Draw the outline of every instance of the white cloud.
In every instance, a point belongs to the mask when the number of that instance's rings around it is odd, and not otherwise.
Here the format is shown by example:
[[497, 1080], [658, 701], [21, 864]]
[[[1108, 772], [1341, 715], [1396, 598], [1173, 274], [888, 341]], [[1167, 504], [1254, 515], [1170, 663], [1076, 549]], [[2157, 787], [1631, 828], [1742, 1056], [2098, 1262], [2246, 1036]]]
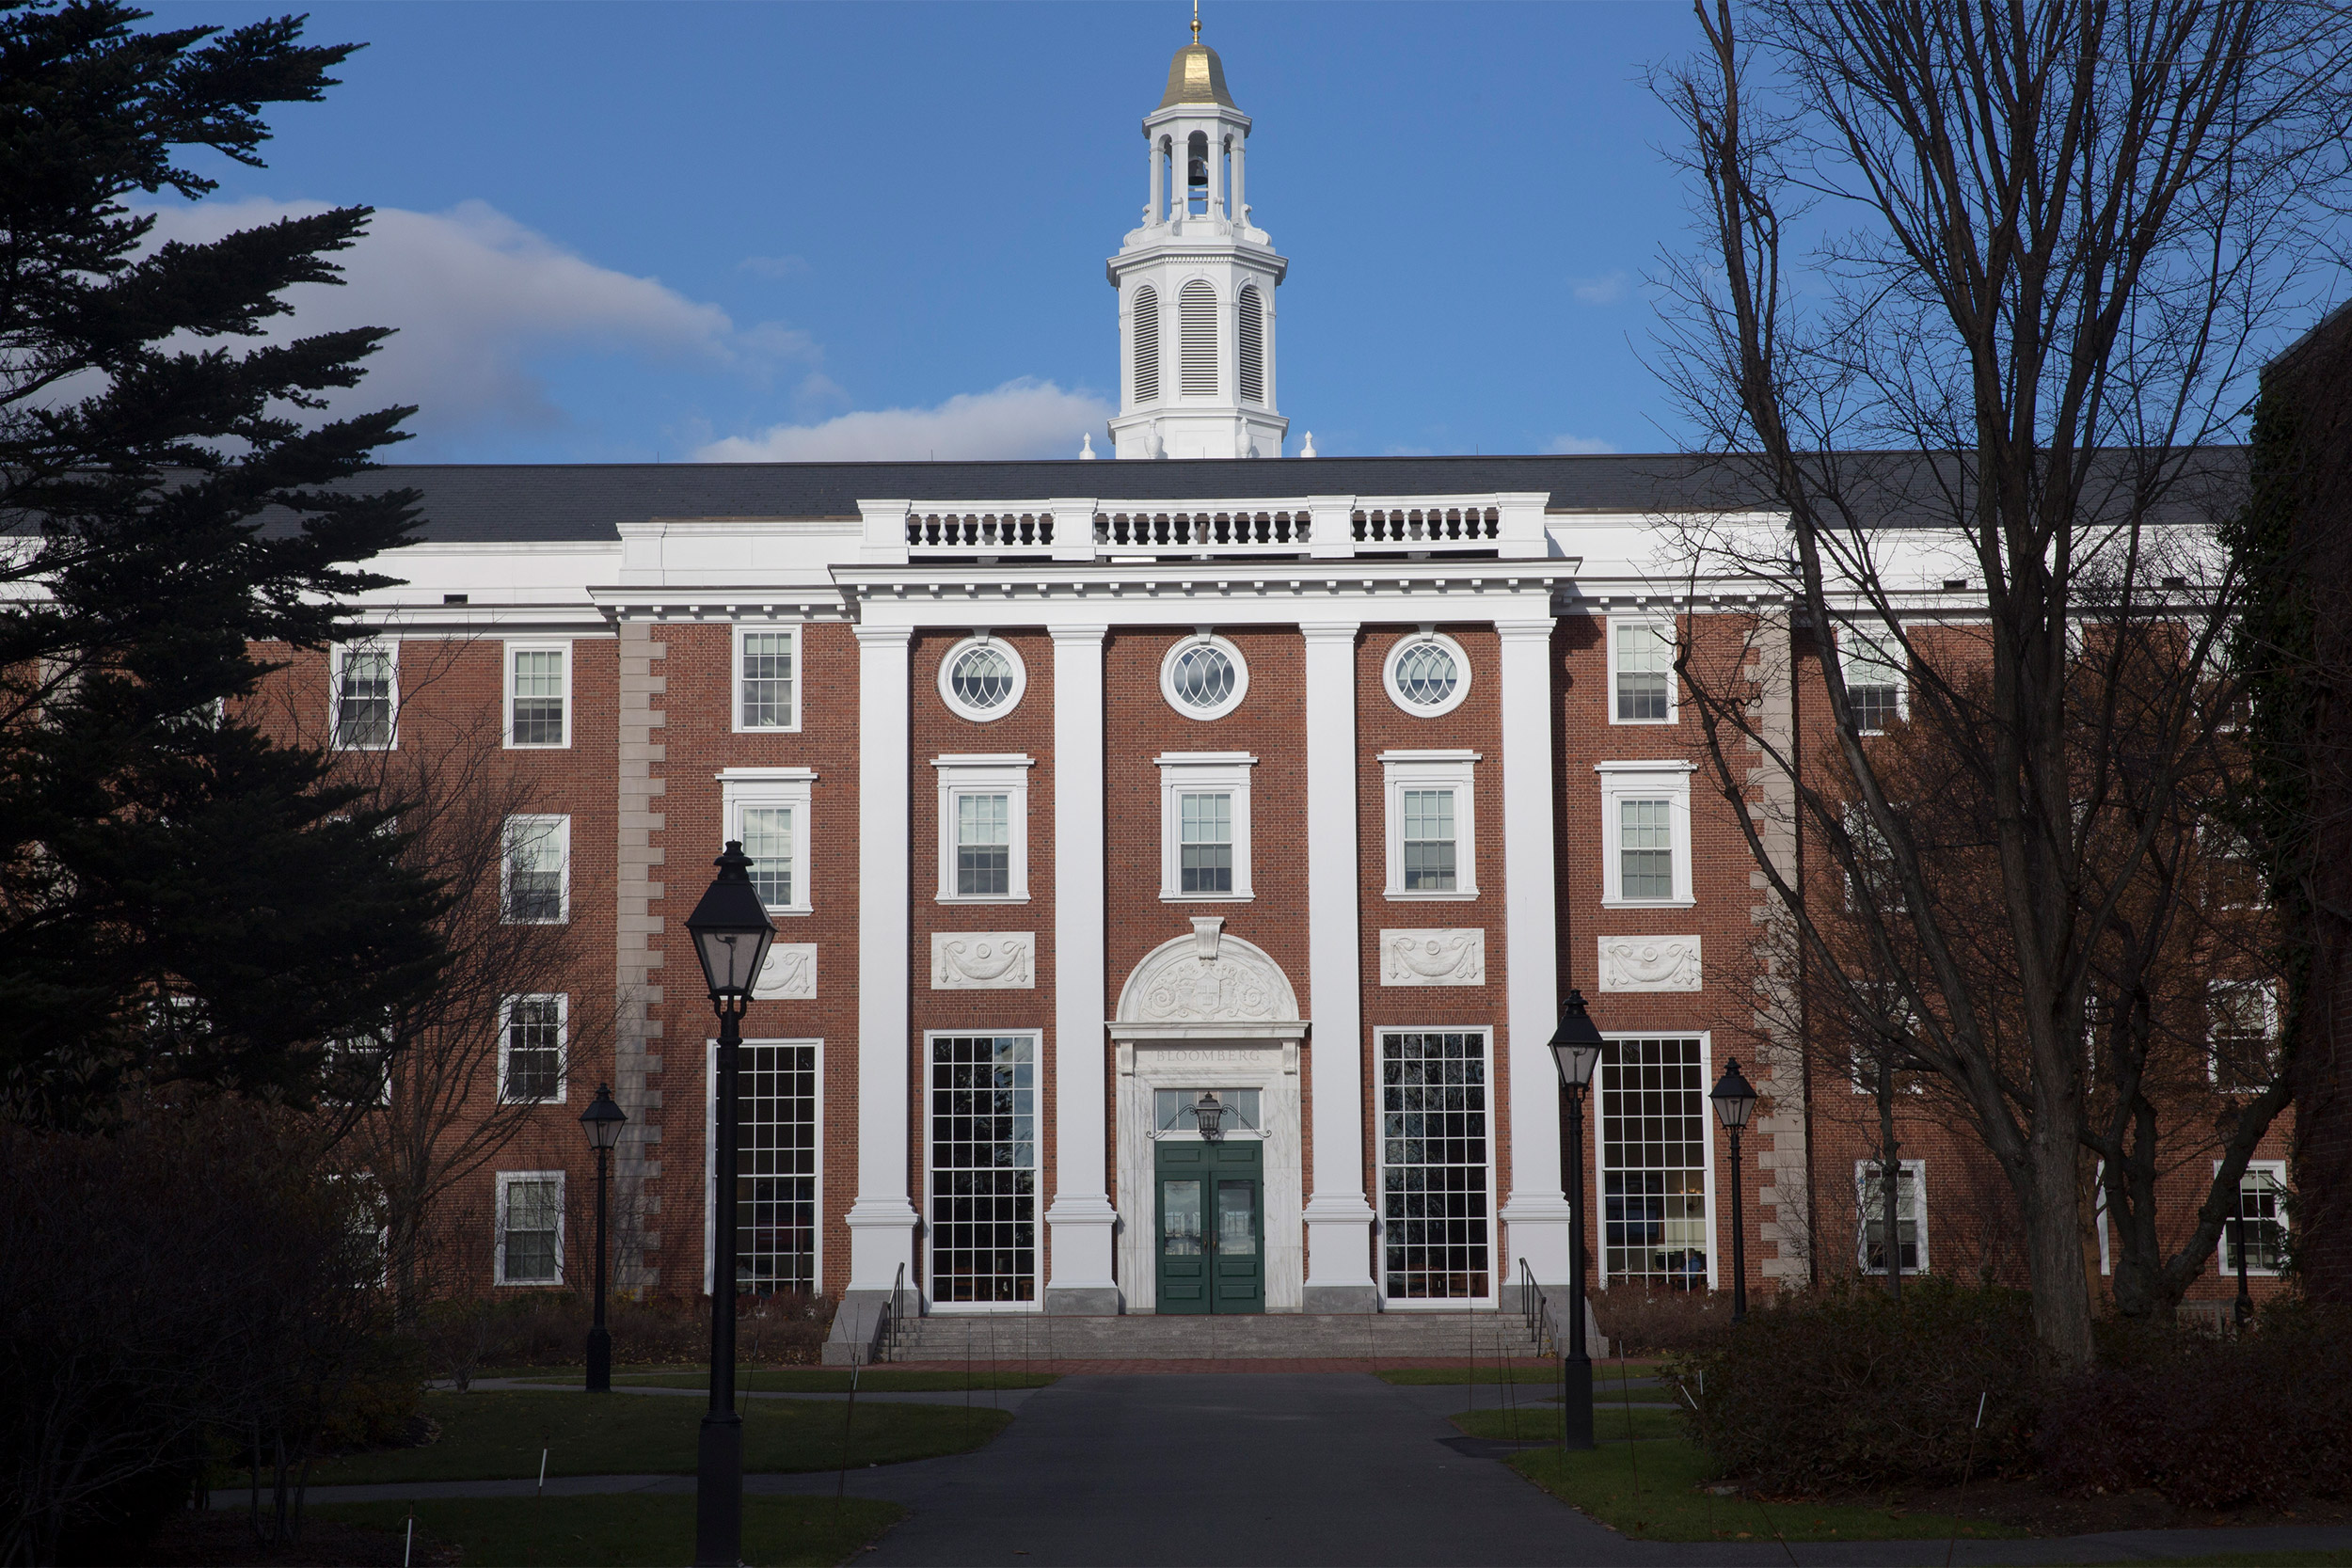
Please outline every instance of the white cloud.
[[695, 455], [699, 460], [719, 462], [975, 459], [1077, 456], [1082, 433], [1098, 432], [1114, 411], [1103, 400], [1086, 391], [1065, 390], [1051, 381], [1021, 378], [978, 394], [959, 394], [933, 407], [853, 411], [815, 423], [773, 426], [755, 436], [731, 437], [706, 445]]
[[[532, 361], [548, 352], [599, 352], [644, 355], [764, 374], [780, 362], [815, 362], [820, 353], [805, 333], [772, 323], [739, 331], [724, 310], [689, 299], [658, 280], [598, 266], [481, 201], [468, 201], [440, 214], [378, 208], [364, 238], [338, 259], [346, 277], [342, 287], [306, 285], [287, 293], [295, 315], [272, 326], [271, 339], [372, 324], [399, 329], [372, 358], [363, 384], [333, 400], [342, 408], [417, 403], [421, 431], [555, 426], [565, 420]], [[159, 209], [155, 238], [200, 242], [286, 216], [324, 211], [325, 205], [252, 198]]]
[[1546, 454], [1604, 454], [1615, 452], [1616, 449], [1609, 443], [1597, 439], [1568, 435], [1558, 435], [1547, 441], [1542, 450]]
[[1574, 298], [1580, 303], [1591, 305], [1603, 305], [1618, 303], [1628, 296], [1631, 280], [1630, 275], [1622, 269], [1602, 276], [1584, 277], [1571, 277], [1569, 281]]

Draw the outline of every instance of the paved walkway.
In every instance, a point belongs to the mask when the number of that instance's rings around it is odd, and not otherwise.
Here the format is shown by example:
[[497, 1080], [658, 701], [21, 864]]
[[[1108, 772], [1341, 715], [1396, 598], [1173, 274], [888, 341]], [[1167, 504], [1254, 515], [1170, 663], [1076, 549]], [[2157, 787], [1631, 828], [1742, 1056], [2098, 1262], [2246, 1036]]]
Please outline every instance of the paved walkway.
[[[1499, 1387], [1391, 1386], [1369, 1377], [1201, 1373], [1187, 1377], [1072, 1376], [1020, 1399], [1021, 1418], [989, 1447], [970, 1454], [850, 1472], [850, 1495], [900, 1501], [913, 1513], [859, 1563], [1049, 1568], [1053, 1564], [1220, 1564], [1231, 1568], [1483, 1564], [1707, 1565], [1710, 1568], [1943, 1563], [1947, 1543], [1654, 1544], [1629, 1541], [1550, 1498], [1501, 1464], [1451, 1449], [1447, 1414], [1498, 1402]], [[1960, 1542], [1953, 1563], [2108, 1562], [2223, 1553], [2352, 1547], [2352, 1528], [2134, 1531], [2044, 1542]], [[532, 1494], [529, 1481], [311, 1488], [312, 1501]], [[691, 1476], [612, 1476], [549, 1480], [549, 1496], [625, 1492], [691, 1493]], [[750, 1493], [831, 1495], [836, 1474], [747, 1477]]]

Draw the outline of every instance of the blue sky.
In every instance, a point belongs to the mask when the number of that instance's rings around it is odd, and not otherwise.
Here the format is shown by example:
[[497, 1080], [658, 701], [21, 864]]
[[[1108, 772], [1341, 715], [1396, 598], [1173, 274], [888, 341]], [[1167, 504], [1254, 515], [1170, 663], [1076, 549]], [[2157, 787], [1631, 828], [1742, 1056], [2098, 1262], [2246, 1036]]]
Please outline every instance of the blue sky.
[[[201, 234], [309, 203], [370, 203], [384, 212], [343, 288], [302, 300], [304, 325], [364, 320], [403, 329], [369, 391], [423, 404], [406, 461], [672, 461], [740, 452], [780, 456], [1072, 455], [1116, 395], [1115, 305], [1102, 268], [1145, 201], [1139, 119], [1155, 105], [1190, 14], [1184, 4], [469, 4], [319, 5], [312, 38], [367, 42], [326, 103], [278, 109], [267, 169], [220, 168], [222, 191], [167, 228]], [[1327, 453], [1656, 450], [1677, 441], [1677, 419], [1646, 369], [1653, 315], [1641, 275], [1687, 233], [1683, 191], [1660, 154], [1673, 130], [1643, 84], [1644, 67], [1682, 54], [1693, 26], [1682, 4], [1208, 4], [1202, 20], [1239, 105], [1252, 116], [1249, 199], [1293, 268], [1279, 295], [1281, 410]], [[158, 25], [244, 21], [287, 8], [192, 2], [155, 5]]]

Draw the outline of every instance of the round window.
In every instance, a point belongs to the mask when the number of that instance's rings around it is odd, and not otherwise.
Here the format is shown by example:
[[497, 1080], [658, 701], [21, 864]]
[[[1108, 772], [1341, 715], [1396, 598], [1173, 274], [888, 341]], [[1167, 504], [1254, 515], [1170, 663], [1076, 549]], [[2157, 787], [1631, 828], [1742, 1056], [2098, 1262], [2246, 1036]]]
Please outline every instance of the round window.
[[1203, 720], [1219, 718], [1238, 707], [1248, 689], [1247, 668], [1237, 649], [1220, 638], [1198, 638], [1176, 643], [1164, 661], [1162, 674], [1164, 694], [1172, 706], [1187, 717]]
[[1386, 660], [1386, 685], [1392, 701], [1405, 711], [1422, 717], [1435, 717], [1454, 710], [1467, 696], [1470, 680], [1469, 665], [1462, 648], [1450, 638], [1429, 631], [1398, 641]]
[[1010, 644], [977, 636], [956, 646], [943, 662], [940, 674], [940, 692], [949, 707], [967, 719], [985, 722], [1004, 716], [1017, 705], [1025, 688], [1025, 669], [1017, 651]]

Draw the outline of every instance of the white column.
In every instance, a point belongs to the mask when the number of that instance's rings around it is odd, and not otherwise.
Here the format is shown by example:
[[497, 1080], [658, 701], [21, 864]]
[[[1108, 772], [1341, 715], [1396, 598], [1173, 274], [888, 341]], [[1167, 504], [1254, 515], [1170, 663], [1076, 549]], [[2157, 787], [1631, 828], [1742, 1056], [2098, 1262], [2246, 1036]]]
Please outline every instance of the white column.
[[1312, 1037], [1311, 1060], [1313, 1135], [1312, 1196], [1303, 1209], [1310, 1254], [1303, 1303], [1307, 1312], [1370, 1312], [1380, 1305], [1371, 1265], [1373, 1213], [1362, 1186], [1365, 1107], [1361, 1069], [1359, 898], [1357, 822], [1355, 622], [1304, 625], [1304, 689], [1307, 725], [1309, 982]]
[[[910, 975], [909, 629], [854, 626], [860, 653], [859, 722], [858, 1094], [857, 1196], [845, 1220], [851, 1232], [850, 1296], [891, 1290], [902, 1263], [914, 1285], [914, 1237], [918, 1216], [909, 1197]], [[843, 1316], [855, 1316], [845, 1300]]]
[[1148, 161], [1149, 202], [1147, 213], [1147, 225], [1157, 225], [1165, 221], [1162, 189], [1162, 156], [1157, 134], [1149, 134], [1147, 137]]
[[1500, 1284], [1511, 1293], [1523, 1258], [1539, 1284], [1562, 1283], [1569, 1279], [1568, 1209], [1562, 1186], [1558, 1074], [1546, 1046], [1557, 1022], [1555, 895], [1556, 877], [1551, 767], [1552, 709], [1549, 674], [1551, 618], [1500, 621], [1502, 772], [1505, 869], [1504, 905], [1512, 1145], [1509, 1199], [1501, 1210], [1508, 1245], [1508, 1272]]
[[1246, 135], [1240, 133], [1234, 133], [1232, 153], [1232, 169], [1230, 215], [1236, 223], [1245, 223], [1248, 220], [1246, 200], [1245, 156]]
[[1113, 1267], [1117, 1214], [1107, 1196], [1105, 1027], [1104, 712], [1104, 642], [1106, 626], [1054, 626], [1054, 733], [1056, 1193], [1046, 1215], [1050, 1244], [1050, 1277], [1043, 1303], [1048, 1313], [1113, 1314], [1122, 1307]]

